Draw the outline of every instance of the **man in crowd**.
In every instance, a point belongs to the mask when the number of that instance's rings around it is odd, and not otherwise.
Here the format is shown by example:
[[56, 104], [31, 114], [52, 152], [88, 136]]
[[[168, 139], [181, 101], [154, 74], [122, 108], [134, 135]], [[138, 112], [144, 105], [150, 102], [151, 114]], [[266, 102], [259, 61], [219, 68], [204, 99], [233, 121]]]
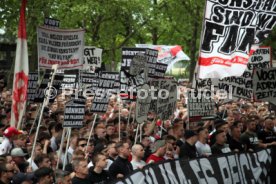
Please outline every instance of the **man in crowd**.
[[198, 129], [198, 140], [195, 145], [198, 153], [199, 155], [200, 156], [207, 157], [211, 155], [212, 154], [211, 149], [208, 143], [208, 139], [209, 135], [208, 130], [206, 127], [202, 127]]
[[257, 119], [254, 117], [250, 117], [247, 121], [247, 127], [246, 131], [242, 134], [240, 139], [241, 141], [245, 146], [245, 150], [248, 151], [253, 151], [258, 149], [259, 148], [266, 148], [267, 146], [266, 144], [262, 143], [260, 143], [256, 133], [256, 129]]
[[71, 178], [70, 176], [70, 172], [61, 170], [55, 170], [55, 176], [56, 184], [72, 184]]
[[229, 147], [227, 143], [226, 145], [226, 142], [227, 140], [225, 131], [221, 130], [218, 130], [214, 133], [215, 143], [211, 148], [213, 156], [214, 155], [225, 153], [227, 153], [231, 152], [230, 148]]
[[7, 154], [5, 153], [10, 153], [11, 149], [12, 149], [12, 145], [13, 141], [17, 135], [22, 134], [22, 132], [13, 127], [10, 127], [6, 129], [3, 134], [4, 138], [1, 144], [0, 145], [0, 155]]
[[13, 176], [14, 176], [14, 171], [15, 171], [12, 165], [12, 164], [4, 162], [2, 163], [0, 163], [0, 184], [10, 184]]
[[51, 162], [49, 156], [45, 154], [41, 154], [41, 155], [36, 156], [34, 160], [35, 164], [39, 167], [37, 168], [41, 168], [44, 167], [51, 168]]
[[142, 145], [138, 144], [136, 144], [132, 146], [132, 159], [131, 163], [133, 167], [134, 171], [136, 169], [142, 169], [146, 164], [142, 159], [144, 156], [145, 151]]
[[108, 172], [104, 170], [106, 168], [108, 161], [107, 163], [107, 159], [105, 155], [101, 153], [97, 153], [99, 154], [94, 155], [92, 161], [94, 166], [89, 168], [89, 181], [94, 184], [107, 184], [109, 180], [109, 176]]
[[88, 169], [88, 165], [87, 160], [83, 158], [84, 159], [77, 159], [72, 162], [73, 167], [74, 169], [75, 175], [72, 179], [72, 184], [91, 184], [91, 183], [88, 178], [88, 173], [89, 175]]
[[130, 147], [128, 143], [126, 142], [120, 142], [115, 144], [117, 145], [115, 146], [118, 153], [118, 157], [116, 159], [112, 164], [109, 169], [110, 176], [112, 179], [116, 179], [122, 178], [129, 174], [133, 171], [133, 168], [131, 164], [128, 160], [128, 158], [130, 155]]
[[180, 148], [179, 158], [182, 159], [193, 159], [199, 156], [198, 155], [195, 145], [198, 140], [198, 136], [194, 131], [190, 130], [186, 130], [185, 133], [185, 141]]
[[54, 182], [53, 171], [53, 170], [47, 167], [42, 167], [38, 169], [34, 172], [34, 174], [37, 179], [37, 184], [52, 184]]
[[276, 132], [274, 132], [274, 122], [275, 118], [271, 117], [267, 117], [264, 122], [264, 128], [259, 132], [258, 133], [258, 137], [260, 142], [266, 144], [268, 146], [276, 145]]
[[152, 150], [152, 154], [147, 158], [146, 163], [150, 164], [151, 163], [157, 163], [161, 161], [162, 161], [166, 160], [164, 158], [166, 152], [167, 144], [166, 146], [166, 141], [164, 140], [157, 140], [154, 144]]
[[230, 128], [231, 132], [231, 136], [228, 137], [228, 141], [230, 149], [233, 151], [237, 152], [241, 152], [245, 150], [245, 148], [244, 144], [242, 144], [240, 140], [241, 132], [241, 127], [239, 126], [239, 122], [234, 122], [232, 126]]

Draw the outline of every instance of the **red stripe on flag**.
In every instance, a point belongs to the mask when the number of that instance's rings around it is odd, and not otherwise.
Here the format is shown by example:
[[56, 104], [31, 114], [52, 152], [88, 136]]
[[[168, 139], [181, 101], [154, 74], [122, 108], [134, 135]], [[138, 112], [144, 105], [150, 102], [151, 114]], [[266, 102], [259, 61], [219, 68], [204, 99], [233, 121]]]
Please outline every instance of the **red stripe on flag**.
[[248, 61], [248, 58], [240, 57], [241, 56], [237, 56], [231, 59], [225, 59], [218, 57], [212, 57], [206, 58], [200, 57], [199, 60], [199, 65], [203, 66], [218, 65], [222, 65], [230, 67], [233, 64], [240, 64], [247, 65]]
[[22, 2], [20, 12], [20, 16], [18, 28], [18, 38], [26, 39], [27, 37], [26, 30], [25, 15], [26, 4], [27, 0], [22, 0]]

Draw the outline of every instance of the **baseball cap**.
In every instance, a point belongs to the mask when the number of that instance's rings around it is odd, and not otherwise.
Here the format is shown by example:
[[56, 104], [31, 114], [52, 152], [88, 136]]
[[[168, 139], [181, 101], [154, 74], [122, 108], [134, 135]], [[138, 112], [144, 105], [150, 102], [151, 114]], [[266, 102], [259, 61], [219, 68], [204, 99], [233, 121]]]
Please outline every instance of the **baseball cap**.
[[18, 157], [23, 157], [27, 155], [27, 153], [24, 153], [22, 149], [23, 148], [14, 148], [13, 150], [12, 148], [11, 155], [11, 156]]
[[9, 127], [4, 131], [3, 135], [6, 137], [13, 137], [11, 136], [22, 134], [22, 131], [18, 130], [14, 127]]
[[165, 146], [166, 143], [165, 140], [157, 140], [154, 144], [152, 148], [152, 152], [154, 153], [155, 152], [160, 148], [164, 146]]
[[196, 135], [197, 135], [194, 131], [190, 130], [186, 130], [184, 135], [185, 139], [188, 139]]

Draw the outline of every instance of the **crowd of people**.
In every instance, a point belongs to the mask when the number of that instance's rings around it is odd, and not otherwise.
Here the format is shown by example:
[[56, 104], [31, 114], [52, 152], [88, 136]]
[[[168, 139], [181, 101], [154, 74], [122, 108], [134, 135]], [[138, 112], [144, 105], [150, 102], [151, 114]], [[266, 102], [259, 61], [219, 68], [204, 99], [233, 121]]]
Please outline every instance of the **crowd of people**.
[[[27, 184], [35, 183], [44, 184], [56, 183], [61, 184], [103, 184], [112, 182], [125, 177], [137, 169], [141, 169], [149, 164], [155, 164], [165, 160], [182, 159], [191, 159], [214, 156], [231, 152], [237, 152], [254, 151], [276, 145], [276, 119], [274, 114], [269, 108], [267, 103], [247, 101], [243, 99], [222, 104], [217, 104], [216, 111], [217, 119], [189, 123], [188, 118], [187, 106], [184, 95], [178, 102], [175, 113], [169, 120], [160, 120], [153, 112], [149, 112], [147, 121], [143, 123], [140, 132], [137, 124], [134, 120], [135, 103], [124, 101], [118, 102], [116, 97], [111, 97], [106, 113], [98, 113], [92, 136], [89, 140], [89, 134], [96, 114], [90, 111], [93, 98], [87, 98], [85, 115], [83, 122], [83, 128], [71, 130], [71, 136], [67, 139], [66, 135], [63, 143], [61, 143], [63, 131], [68, 130], [63, 127], [65, 102], [71, 97], [66, 97], [61, 94], [56, 97], [53, 103], [49, 103], [43, 112], [42, 124], [37, 128], [39, 104], [35, 103], [29, 103], [20, 129], [10, 126], [10, 121], [12, 98], [12, 91], [6, 88], [6, 82], [3, 76], [0, 80], [1, 105], [0, 124], [0, 171], [0, 183]], [[39, 131], [36, 144], [33, 140], [37, 130]], [[35, 143], [35, 147], [33, 157], [31, 156], [32, 148]], [[184, 84], [179, 84], [181, 89], [185, 88]], [[138, 138], [135, 140], [137, 132]]]

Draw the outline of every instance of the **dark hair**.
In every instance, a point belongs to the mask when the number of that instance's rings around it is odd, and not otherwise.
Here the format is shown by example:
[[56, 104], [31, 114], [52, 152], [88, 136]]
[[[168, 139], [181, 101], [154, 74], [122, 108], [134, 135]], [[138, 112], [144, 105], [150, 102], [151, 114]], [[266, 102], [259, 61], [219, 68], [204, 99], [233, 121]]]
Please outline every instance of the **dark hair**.
[[70, 175], [70, 172], [66, 171], [65, 171], [58, 169], [59, 170], [55, 170], [55, 177], [56, 179], [60, 178], [63, 179], [65, 177]]
[[43, 167], [38, 169], [34, 172], [34, 174], [38, 181], [43, 177], [50, 175], [54, 174], [53, 173], [53, 170], [47, 167]]
[[39, 166], [43, 161], [44, 159], [49, 158], [50, 159], [48, 155], [46, 154], [43, 154], [36, 156], [34, 160], [35, 164], [39, 167]]
[[95, 167], [96, 165], [96, 164], [99, 160], [100, 155], [101, 156], [105, 156], [105, 155], [99, 152], [95, 154], [92, 158], [92, 162], [94, 165]]

